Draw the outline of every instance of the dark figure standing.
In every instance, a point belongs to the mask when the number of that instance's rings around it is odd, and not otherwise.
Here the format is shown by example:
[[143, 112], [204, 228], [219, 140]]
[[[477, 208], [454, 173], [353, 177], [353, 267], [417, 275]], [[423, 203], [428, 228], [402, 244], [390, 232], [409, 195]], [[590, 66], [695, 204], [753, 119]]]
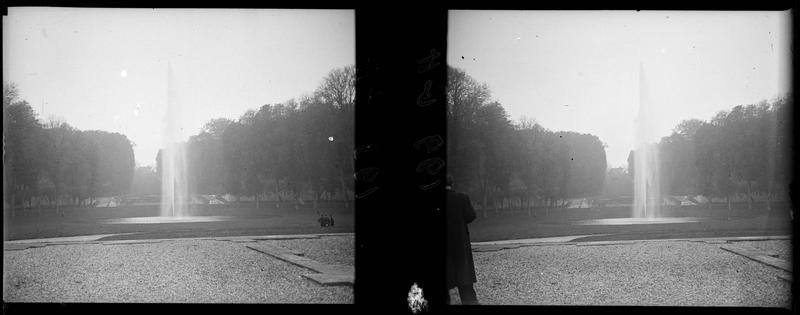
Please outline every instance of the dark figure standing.
[[[471, 305], [478, 304], [476, 293], [472, 284], [477, 281], [475, 271], [468, 228], [467, 224], [471, 222], [476, 218], [476, 214], [467, 195], [452, 190], [452, 177], [447, 175], [446, 196], [446, 281], [448, 290], [457, 287], [463, 305]], [[451, 304], [448, 292], [447, 297], [447, 304]]]

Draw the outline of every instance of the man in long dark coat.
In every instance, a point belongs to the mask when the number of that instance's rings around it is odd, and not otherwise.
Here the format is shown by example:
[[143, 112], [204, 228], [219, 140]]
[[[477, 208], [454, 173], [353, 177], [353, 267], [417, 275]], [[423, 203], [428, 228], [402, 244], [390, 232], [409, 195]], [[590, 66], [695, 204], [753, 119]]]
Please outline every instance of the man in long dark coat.
[[[472, 285], [477, 281], [475, 271], [468, 228], [467, 224], [471, 222], [476, 218], [476, 214], [467, 195], [452, 190], [452, 177], [448, 175], [446, 188], [446, 282], [448, 290], [457, 287], [463, 305], [478, 304], [476, 293]], [[447, 298], [450, 304], [448, 293]]]

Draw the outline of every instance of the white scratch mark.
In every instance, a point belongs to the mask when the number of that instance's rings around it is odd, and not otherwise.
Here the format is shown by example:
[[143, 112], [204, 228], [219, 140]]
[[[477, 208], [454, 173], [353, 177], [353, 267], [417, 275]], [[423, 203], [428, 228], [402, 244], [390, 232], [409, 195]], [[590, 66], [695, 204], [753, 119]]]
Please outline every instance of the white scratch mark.
[[424, 298], [422, 288], [415, 283], [414, 283], [411, 288], [408, 294], [408, 298], [407, 299], [409, 303], [409, 307], [414, 314], [427, 309], [427, 302]]

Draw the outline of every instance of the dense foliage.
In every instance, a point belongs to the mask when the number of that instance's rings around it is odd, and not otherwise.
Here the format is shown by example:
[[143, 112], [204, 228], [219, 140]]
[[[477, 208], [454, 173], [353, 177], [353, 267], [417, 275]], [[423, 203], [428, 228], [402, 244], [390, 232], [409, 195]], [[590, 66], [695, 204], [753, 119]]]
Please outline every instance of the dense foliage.
[[603, 143], [594, 135], [563, 131], [551, 131], [530, 120], [524, 120], [513, 124], [501, 104], [492, 100], [488, 86], [479, 83], [460, 69], [448, 67], [448, 107], [447, 111], [448, 131], [448, 170], [454, 178], [454, 183], [458, 190], [467, 192], [481, 208], [502, 208], [544, 206], [554, 207], [564, 205], [564, 201], [569, 198], [592, 196], [601, 192], [605, 181], [606, 157]]
[[776, 197], [783, 199], [788, 194], [792, 171], [791, 166], [791, 111], [793, 100], [790, 94], [770, 102], [764, 101], [758, 104], [734, 106], [730, 111], [721, 111], [708, 121], [695, 119], [683, 121], [676, 127], [671, 135], [661, 139], [659, 146], [661, 161], [662, 187], [666, 193], [674, 195], [701, 195], [709, 197], [725, 198], [729, 205], [733, 196], [744, 196], [751, 206], [756, 196], [770, 201]]
[[[460, 69], [448, 67], [448, 170], [452, 175], [458, 190], [468, 192], [477, 206], [486, 209], [529, 209], [533, 207], [560, 207], [570, 198], [606, 199], [611, 198], [633, 198], [632, 175], [635, 170], [633, 150], [628, 159], [628, 168], [607, 168], [604, 144], [594, 135], [548, 130], [528, 118], [512, 123], [501, 104], [491, 100], [491, 93], [487, 85], [478, 82]], [[770, 201], [776, 198], [784, 200], [788, 194], [791, 177], [791, 121], [792, 95], [787, 95], [771, 102], [763, 101], [757, 105], [735, 106], [729, 111], [721, 111], [709, 121], [694, 119], [681, 122], [670, 135], [658, 142], [662, 195], [703, 196], [711, 200], [727, 199], [729, 206], [734, 196], [747, 200], [751, 207], [755, 199]]]
[[87, 205], [92, 204], [93, 198], [127, 193], [131, 186], [134, 169], [134, 156], [131, 142], [124, 135], [102, 131], [81, 131], [62, 121], [55, 119], [42, 123], [27, 101], [19, 99], [17, 88], [12, 84], [4, 84], [3, 112], [4, 160], [3, 170], [4, 182], [5, 204], [23, 208], [35, 206]]
[[[191, 137], [186, 144], [190, 194], [233, 195], [236, 199], [245, 196], [255, 200], [257, 207], [262, 199], [302, 201], [341, 200], [349, 207], [354, 187], [352, 178], [353, 168], [352, 153], [354, 142], [355, 66], [332, 70], [312, 94], [277, 104], [268, 104], [246, 112], [236, 120], [221, 118], [209, 120], [198, 134]], [[73, 205], [89, 205], [94, 197], [134, 194], [158, 194], [160, 190], [160, 151], [156, 158], [156, 167], [135, 167], [131, 142], [123, 135], [101, 131], [80, 131], [61, 121], [40, 122], [28, 102], [19, 99], [16, 87], [7, 83], [4, 87], [4, 188], [9, 197], [6, 203], [19, 207]]]
[[264, 105], [256, 110], [249, 110], [236, 120], [222, 118], [212, 119], [206, 123], [199, 134], [189, 137], [187, 148], [189, 191], [196, 194], [231, 195], [238, 199], [247, 197], [256, 201], [256, 207], [260, 207], [263, 200], [293, 203], [305, 200], [315, 203], [321, 200], [333, 200], [344, 201], [347, 207], [351, 201], [354, 187], [352, 178], [353, 170], [352, 152], [354, 143], [355, 66], [350, 66], [331, 71], [312, 94], [281, 103]]
[[[349, 204], [353, 198], [353, 171], [355, 66], [332, 70], [313, 93], [277, 104], [267, 104], [246, 112], [237, 119], [213, 118], [187, 142], [190, 193], [197, 194], [228, 195], [253, 199], [258, 207], [265, 200], [294, 203], [307, 201], [338, 200]], [[607, 169], [604, 145], [595, 135], [549, 130], [530, 119], [511, 122], [501, 103], [492, 100], [488, 85], [479, 83], [460, 69], [448, 67], [447, 111], [448, 145], [448, 172], [454, 177], [456, 189], [467, 192], [481, 209], [498, 209], [564, 206], [567, 199], [597, 196], [631, 196], [631, 175], [635, 170], [631, 153], [628, 169]], [[3, 112], [5, 204], [19, 207], [73, 205], [90, 205], [93, 198], [126, 194], [158, 194], [160, 159], [156, 156], [156, 167], [134, 167], [132, 143], [123, 135], [101, 131], [80, 131], [59, 120], [42, 122], [28, 103], [20, 99], [14, 84], [4, 84]], [[730, 200], [732, 196], [747, 196], [751, 204], [757, 195], [768, 200], [786, 195], [791, 175], [791, 120], [792, 96], [788, 95], [770, 102], [743, 106], [720, 112], [709, 121], [694, 119], [681, 122], [670, 136], [662, 138], [659, 144], [663, 194], [672, 195], [699, 195]]]

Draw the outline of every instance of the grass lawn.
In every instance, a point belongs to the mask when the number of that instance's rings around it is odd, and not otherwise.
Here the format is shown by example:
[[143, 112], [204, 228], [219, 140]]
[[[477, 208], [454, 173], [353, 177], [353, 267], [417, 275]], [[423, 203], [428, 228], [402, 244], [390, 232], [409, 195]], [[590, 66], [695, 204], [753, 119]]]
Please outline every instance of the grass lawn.
[[478, 217], [469, 227], [472, 242], [548, 237], [597, 234], [612, 234], [616, 236], [595, 237], [591, 240], [602, 240], [623, 239], [703, 237], [775, 235], [791, 234], [791, 223], [786, 205], [779, 206], [768, 212], [764, 205], [757, 205], [750, 211], [746, 204], [738, 205], [731, 211], [727, 210], [727, 205], [714, 205], [709, 209], [704, 206], [669, 207], [663, 211], [665, 217], [699, 217], [701, 222], [660, 224], [626, 225], [578, 225], [578, 221], [587, 220], [631, 217], [631, 211], [629, 207], [590, 208], [584, 209], [535, 209], [530, 215], [526, 212], [505, 213], [489, 211], [488, 217], [483, 217], [482, 213], [478, 211]]
[[257, 209], [253, 206], [237, 207], [204, 207], [196, 209], [195, 215], [210, 216], [227, 216], [229, 220], [213, 222], [138, 224], [107, 224], [105, 220], [125, 218], [159, 216], [159, 206], [121, 206], [114, 208], [66, 208], [63, 217], [51, 209], [39, 210], [28, 210], [24, 216], [18, 214], [12, 218], [7, 212], [4, 219], [4, 240], [61, 237], [99, 234], [140, 233], [135, 235], [111, 237], [107, 239], [200, 237], [217, 236], [234, 236], [323, 233], [341, 233], [354, 231], [354, 209], [334, 208], [319, 208], [321, 212], [333, 215], [335, 219], [335, 227], [321, 227], [317, 221], [318, 216], [314, 209], [306, 208], [295, 209], [288, 206], [280, 208], [268, 207]]

